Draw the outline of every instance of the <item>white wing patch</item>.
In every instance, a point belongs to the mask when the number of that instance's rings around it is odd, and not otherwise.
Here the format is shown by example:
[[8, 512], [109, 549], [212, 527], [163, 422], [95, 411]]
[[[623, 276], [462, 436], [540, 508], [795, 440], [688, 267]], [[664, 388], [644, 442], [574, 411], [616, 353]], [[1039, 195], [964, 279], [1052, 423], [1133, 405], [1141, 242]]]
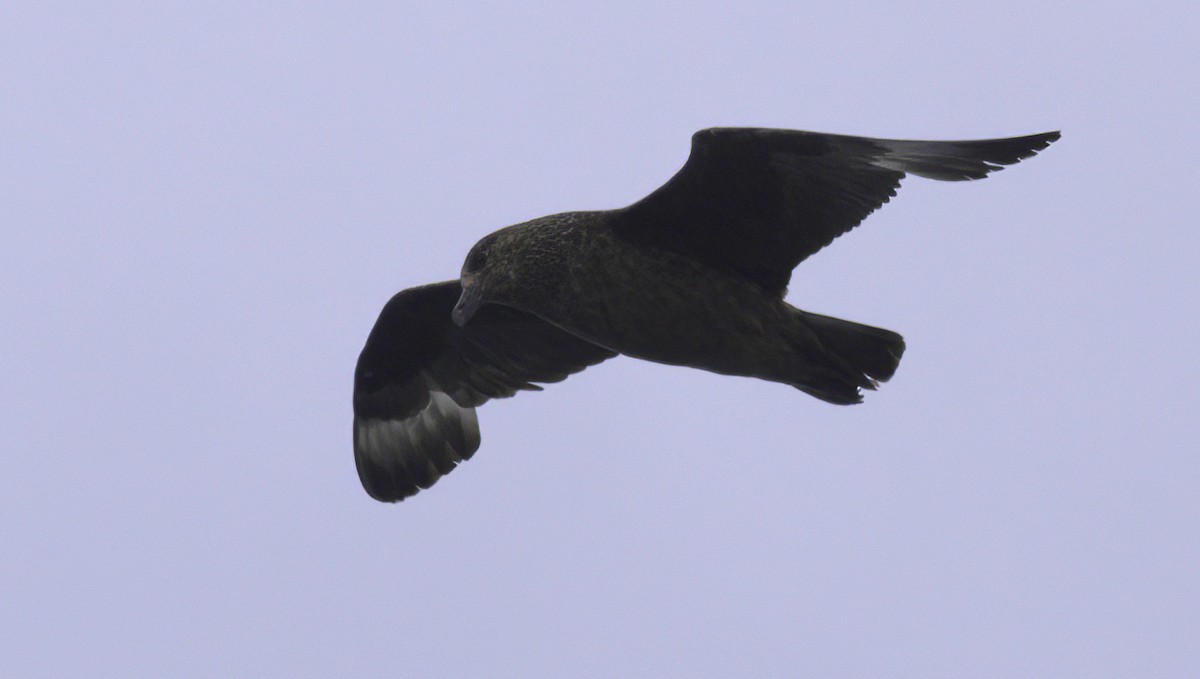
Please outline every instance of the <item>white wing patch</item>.
[[427, 487], [462, 461], [471, 457], [481, 443], [477, 417], [474, 408], [460, 406], [446, 394], [431, 390], [429, 400], [419, 412], [406, 419], [383, 419], [355, 418], [355, 441], [357, 454], [382, 467], [391, 468], [399, 466], [422, 487]]

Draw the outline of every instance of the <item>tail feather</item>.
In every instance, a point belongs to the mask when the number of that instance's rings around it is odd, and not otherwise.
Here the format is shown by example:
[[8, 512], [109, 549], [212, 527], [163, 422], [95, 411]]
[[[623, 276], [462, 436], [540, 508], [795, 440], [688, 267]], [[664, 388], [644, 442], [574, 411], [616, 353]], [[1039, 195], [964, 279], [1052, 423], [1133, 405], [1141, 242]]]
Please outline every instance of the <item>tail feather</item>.
[[805, 321], [830, 356], [831, 364], [798, 388], [812, 395], [832, 403], [847, 404], [862, 402], [860, 389], [874, 389], [877, 383], [889, 380], [894, 374], [905, 349], [905, 343], [900, 335], [892, 331], [808, 312], [801, 312]]

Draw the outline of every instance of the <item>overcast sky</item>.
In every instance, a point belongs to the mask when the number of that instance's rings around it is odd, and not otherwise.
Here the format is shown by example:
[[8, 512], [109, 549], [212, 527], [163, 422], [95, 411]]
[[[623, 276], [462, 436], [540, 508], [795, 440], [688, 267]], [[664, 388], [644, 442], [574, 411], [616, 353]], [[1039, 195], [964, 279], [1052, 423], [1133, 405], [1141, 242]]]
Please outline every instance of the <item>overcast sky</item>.
[[[410, 3], [16, 3], [0, 8], [0, 665], [14, 677], [166, 676], [653, 677], [1199, 677], [1200, 665], [1200, 468], [1196, 204], [1200, 52], [1192, 3], [604, 3], [504, 3], [505, 9]], [[856, 407], [832, 407], [786, 386], [619, 358], [546, 389], [480, 408], [481, 450], [433, 489], [399, 505], [377, 504], [362, 491], [352, 461], [350, 392], [355, 359], [383, 303], [398, 289], [455, 277], [470, 245], [493, 229], [552, 212], [625, 206], [663, 183], [686, 159], [691, 132], [710, 125], [754, 125], [909, 138], [972, 138], [1063, 130], [1063, 139], [1042, 154], [980, 182], [948, 184], [910, 178], [893, 202], [796, 271], [788, 300], [799, 307], [900, 331], [909, 345], [895, 379]]]

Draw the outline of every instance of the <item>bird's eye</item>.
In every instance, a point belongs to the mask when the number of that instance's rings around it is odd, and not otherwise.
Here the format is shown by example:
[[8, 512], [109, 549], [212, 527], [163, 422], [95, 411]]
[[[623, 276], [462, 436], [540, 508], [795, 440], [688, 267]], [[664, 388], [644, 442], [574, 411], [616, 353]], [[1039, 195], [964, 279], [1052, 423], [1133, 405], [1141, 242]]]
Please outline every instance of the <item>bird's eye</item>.
[[472, 249], [468, 256], [464, 266], [464, 273], [476, 273], [485, 267], [487, 260], [486, 248], [476, 248]]

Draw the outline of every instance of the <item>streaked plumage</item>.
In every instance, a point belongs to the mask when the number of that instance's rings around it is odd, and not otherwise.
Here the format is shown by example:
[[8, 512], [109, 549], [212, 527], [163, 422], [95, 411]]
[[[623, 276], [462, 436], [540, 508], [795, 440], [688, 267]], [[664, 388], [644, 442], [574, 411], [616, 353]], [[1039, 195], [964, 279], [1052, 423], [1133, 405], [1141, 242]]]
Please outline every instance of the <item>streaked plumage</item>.
[[785, 383], [831, 403], [860, 403], [862, 391], [892, 377], [905, 347], [901, 336], [890, 331], [801, 311], [782, 301], [792, 269], [889, 200], [906, 174], [951, 181], [975, 179], [1034, 154], [1059, 138], [1057, 132], [1014, 138], [971, 141], [901, 141], [783, 130], [719, 128], [697, 132], [687, 164], [660, 189], [625, 209], [552, 215], [502, 229], [480, 240], [468, 255], [459, 279], [399, 292], [384, 308], [359, 359], [355, 377], [354, 447], [358, 471], [367, 493], [380, 501], [398, 501], [426, 488], [475, 452], [481, 442], [474, 408], [486, 401], [558, 380], [618, 354]]

